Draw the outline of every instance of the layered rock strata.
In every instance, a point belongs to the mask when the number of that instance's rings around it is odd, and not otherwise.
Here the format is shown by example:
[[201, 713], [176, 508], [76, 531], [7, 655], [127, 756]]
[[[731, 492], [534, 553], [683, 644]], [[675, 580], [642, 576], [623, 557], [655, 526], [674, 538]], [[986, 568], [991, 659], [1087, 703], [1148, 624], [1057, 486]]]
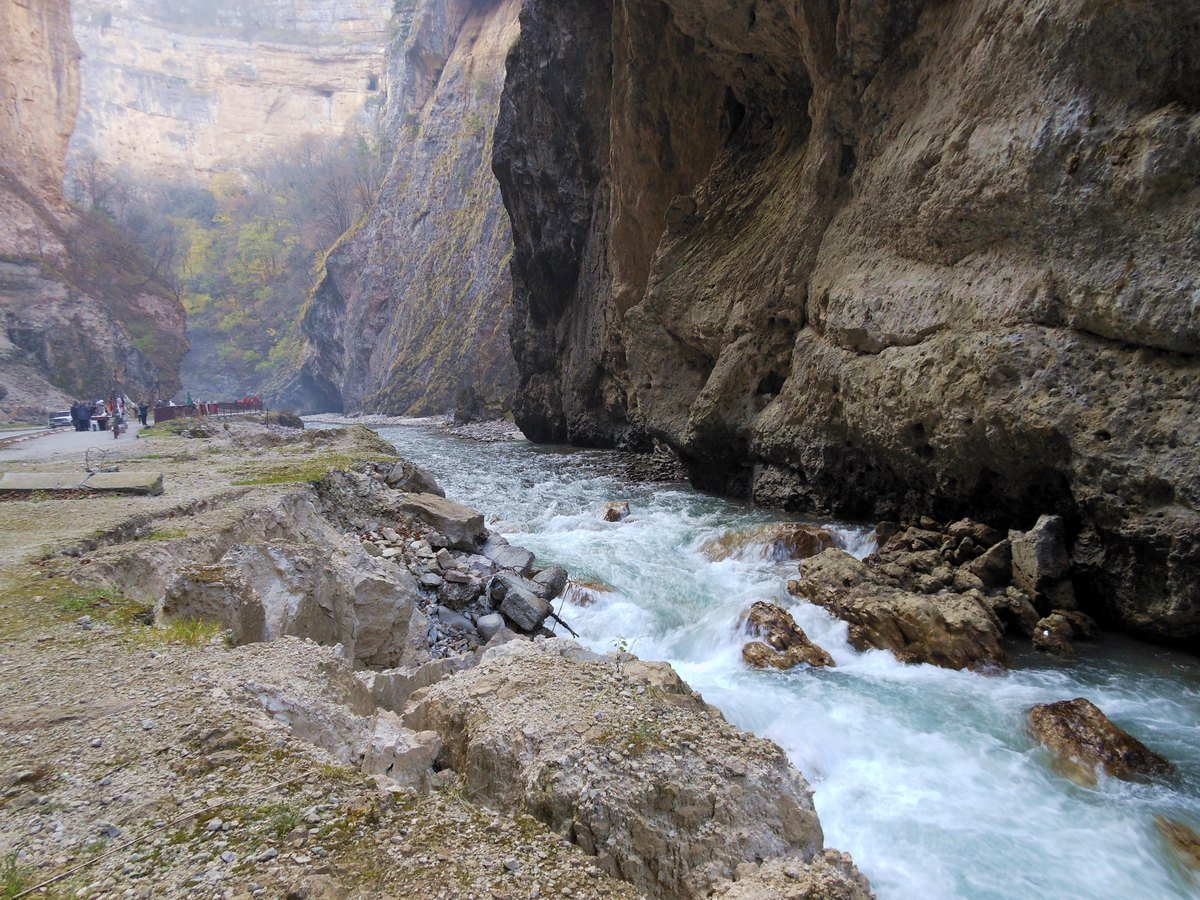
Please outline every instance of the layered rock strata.
[[47, 407], [66, 408], [74, 397], [92, 400], [118, 390], [145, 399], [168, 396], [179, 388], [178, 367], [187, 349], [182, 308], [152, 265], [106, 220], [78, 213], [65, 204], [61, 192], [67, 147], [79, 101], [78, 49], [72, 36], [69, 3], [38, 0], [24, 4], [6, 4], [0, 11], [0, 55], [6, 60], [0, 75], [0, 235], [0, 378], [6, 418], [44, 418]]
[[389, 0], [346, 0], [333, 5], [312, 0], [279, 0], [250, 4], [234, 0], [167, 2], [163, 0], [74, 0], [74, 29], [82, 49], [83, 104], [72, 146], [72, 163], [78, 167], [93, 159], [143, 178], [192, 179], [293, 144], [303, 137], [318, 134], [338, 136], [370, 106], [377, 107], [385, 90], [383, 64], [393, 5]]
[[306, 342], [303, 363], [284, 391], [287, 401], [302, 409], [423, 415], [481, 402], [496, 409], [507, 405], [513, 378], [512, 356], [508, 344], [511, 291], [509, 260], [512, 250], [510, 229], [491, 170], [493, 135], [506, 56], [517, 35], [518, 0], [421, 0], [413, 9], [410, 29], [399, 33], [389, 49], [389, 96], [385, 124], [394, 157], [372, 211], [327, 255], [316, 291], [301, 323]]
[[611, 445], [663, 438], [683, 455], [699, 485], [788, 506], [828, 508], [849, 516], [953, 518], [965, 512], [1026, 529], [1045, 511], [1064, 515], [1079, 592], [1089, 608], [1139, 634], [1193, 645], [1200, 632], [1200, 464], [1189, 449], [1200, 441], [1196, 232], [1200, 170], [1200, 9], [1184, 0], [1142, 6], [1040, 1], [949, 4], [894, 0], [859, 3], [643, 0], [631, 3], [532, 0], [522, 12], [522, 40], [511, 59], [496, 143], [495, 167], [514, 228], [514, 347], [520, 375], [518, 422], [531, 438]]

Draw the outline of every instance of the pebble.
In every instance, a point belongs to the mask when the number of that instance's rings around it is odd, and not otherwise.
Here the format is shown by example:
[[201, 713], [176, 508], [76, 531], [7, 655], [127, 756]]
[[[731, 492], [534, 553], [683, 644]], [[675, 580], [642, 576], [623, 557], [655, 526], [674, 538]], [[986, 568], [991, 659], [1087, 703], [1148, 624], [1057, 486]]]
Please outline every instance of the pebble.
[[235, 853], [231, 851], [226, 851], [221, 854], [220, 859], [224, 862], [228, 864], [233, 863], [237, 858]]
[[143, 719], [140, 724], [142, 729], [146, 731], [150, 731], [154, 729], [156, 725], [154, 721], [149, 719]]
[[93, 748], [100, 748], [102, 745], [102, 739], [98, 737], [90, 739], [89, 745]]
[[207, 832], [218, 832], [223, 826], [223, 821], [219, 818], [213, 818], [205, 825]]

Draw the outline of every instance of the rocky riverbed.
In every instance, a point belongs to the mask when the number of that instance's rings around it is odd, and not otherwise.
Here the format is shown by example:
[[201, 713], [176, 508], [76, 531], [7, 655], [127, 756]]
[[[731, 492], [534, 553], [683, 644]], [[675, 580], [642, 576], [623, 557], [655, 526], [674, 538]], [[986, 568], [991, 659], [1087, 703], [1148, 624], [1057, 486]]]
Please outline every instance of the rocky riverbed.
[[[624, 653], [597, 654], [549, 634], [565, 571], [533, 568], [532, 555], [486, 532], [482, 515], [443, 497], [435, 481], [365, 429], [303, 432], [248, 424], [153, 435], [119, 446], [115, 460], [124, 470], [161, 470], [167, 490], [159, 497], [41, 496], [0, 504], [3, 533], [0, 758], [0, 852], [14, 893], [56, 877], [53, 889], [69, 896], [523, 897], [868, 896], [869, 888], [847, 857], [826, 850], [807, 784], [775, 746], [730, 726], [666, 665], [645, 665]], [[68, 471], [79, 461], [33, 453], [15, 468]]]

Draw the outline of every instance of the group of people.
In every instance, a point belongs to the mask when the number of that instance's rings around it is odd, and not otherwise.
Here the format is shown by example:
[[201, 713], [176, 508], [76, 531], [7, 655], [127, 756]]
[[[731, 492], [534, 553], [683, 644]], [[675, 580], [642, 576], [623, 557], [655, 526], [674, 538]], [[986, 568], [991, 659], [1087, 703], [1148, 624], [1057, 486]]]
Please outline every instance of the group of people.
[[107, 402], [102, 399], [92, 404], [82, 401], [75, 402], [70, 409], [71, 420], [76, 431], [89, 431], [94, 420], [100, 429], [109, 428], [116, 439], [125, 428], [130, 415], [135, 415], [143, 427], [147, 424], [149, 406], [147, 402], [134, 403], [121, 395], [113, 395]]

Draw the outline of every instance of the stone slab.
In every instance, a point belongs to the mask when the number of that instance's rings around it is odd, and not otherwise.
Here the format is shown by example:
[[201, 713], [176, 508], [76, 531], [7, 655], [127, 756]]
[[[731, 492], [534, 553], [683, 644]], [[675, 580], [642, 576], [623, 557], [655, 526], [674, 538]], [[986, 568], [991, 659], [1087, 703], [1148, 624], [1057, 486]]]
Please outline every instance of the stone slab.
[[89, 490], [157, 495], [164, 491], [162, 473], [124, 472], [98, 473], [92, 475], [73, 473], [23, 473], [5, 473], [0, 476], [0, 492], [53, 491]]

